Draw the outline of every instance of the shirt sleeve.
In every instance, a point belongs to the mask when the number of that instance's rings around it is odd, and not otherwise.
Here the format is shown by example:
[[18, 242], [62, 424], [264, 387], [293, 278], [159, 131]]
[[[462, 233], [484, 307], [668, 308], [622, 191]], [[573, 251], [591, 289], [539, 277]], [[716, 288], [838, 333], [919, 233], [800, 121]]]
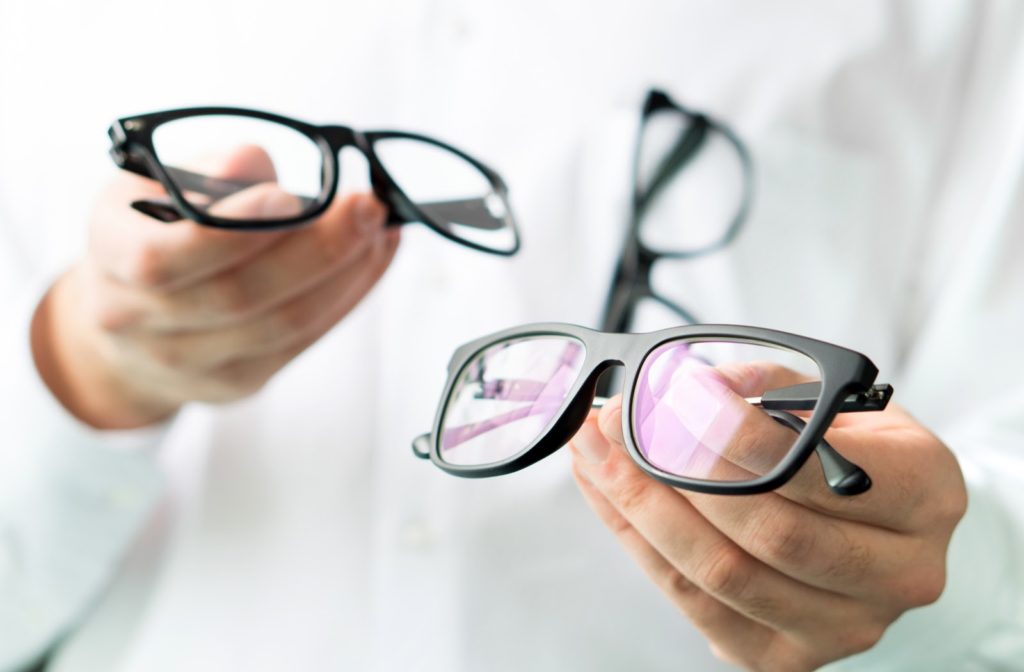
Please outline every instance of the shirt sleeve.
[[[968, 490], [968, 511], [950, 541], [946, 589], [937, 603], [905, 613], [888, 631], [876, 648], [828, 667], [839, 672], [878, 672], [914, 669], [965, 672], [1018, 669], [1024, 660], [1024, 360], [1021, 337], [1024, 332], [1024, 107], [1024, 46], [1017, 36], [1006, 50], [978, 58], [1003, 64], [988, 69], [987, 86], [993, 94], [973, 96], [975, 107], [965, 113], [973, 131], [965, 136], [944, 189], [946, 198], [929, 233], [931, 263], [922, 263], [925, 304], [897, 390], [898, 399], [953, 450], [961, 464]], [[1020, 33], [1020, 21], [1002, 23]]]
[[906, 613], [872, 651], [845, 661], [834, 669], [854, 672], [917, 669], [962, 671], [1015, 669], [1024, 658], [1024, 359], [1020, 352], [1024, 321], [1019, 298], [1024, 295], [1024, 266], [1018, 257], [1024, 245], [1024, 188], [1018, 173], [1008, 208], [999, 222], [976, 226], [970, 236], [962, 236], [963, 258], [950, 271], [951, 279], [916, 350], [900, 391], [919, 404], [920, 418], [957, 454], [968, 486], [968, 512], [953, 536], [949, 551], [946, 591], [936, 604]]
[[98, 598], [159, 495], [162, 480], [153, 453], [162, 438], [164, 427], [126, 432], [97, 432], [74, 419], [52, 395], [37, 373], [31, 351], [29, 327], [44, 286], [41, 282], [39, 291], [26, 292], [7, 309], [6, 320], [0, 323], [0, 530], [0, 672], [22, 669], [44, 654], [86, 614], [91, 604]]

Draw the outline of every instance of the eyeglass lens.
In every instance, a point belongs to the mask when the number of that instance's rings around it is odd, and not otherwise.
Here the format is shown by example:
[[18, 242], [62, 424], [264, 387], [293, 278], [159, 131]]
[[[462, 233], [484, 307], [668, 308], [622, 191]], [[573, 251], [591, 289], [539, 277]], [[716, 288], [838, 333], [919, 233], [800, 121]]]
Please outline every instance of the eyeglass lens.
[[[643, 459], [655, 467], [675, 476], [717, 482], [747, 482], [769, 473], [790, 453], [800, 435], [779, 423], [759, 408], [761, 395], [802, 383], [821, 382], [819, 367], [811, 358], [792, 350], [737, 342], [679, 340], [663, 344], [647, 355], [637, 375], [629, 417], [636, 445]], [[441, 460], [454, 465], [481, 466], [504, 461], [522, 453], [547, 432], [565, 411], [572, 388], [581, 376], [585, 350], [580, 341], [564, 336], [537, 336], [505, 341], [486, 348], [470, 360], [460, 373], [443, 412], [439, 436]], [[807, 405], [792, 412], [808, 421], [817, 402], [812, 395]]]
[[[300, 217], [313, 212], [331, 185], [327, 184], [329, 171], [325, 170], [323, 151], [314, 139], [286, 125], [243, 115], [220, 114], [186, 117], [159, 124], [152, 134], [155, 154], [186, 201], [199, 211], [226, 221], [246, 222]], [[478, 166], [452, 150], [427, 140], [385, 133], [373, 140], [373, 152], [397, 187], [419, 211], [421, 217], [454, 238], [500, 252], [512, 252], [518, 246], [511, 212], [505, 197]]]
[[499, 251], [515, 250], [516, 240], [509, 207], [503, 195], [497, 193], [489, 178], [472, 163], [444, 147], [423, 141], [401, 137], [384, 137], [374, 141], [373, 147], [378, 159], [401, 190], [432, 222], [454, 237]]
[[[670, 474], [687, 478], [721, 482], [751, 481], [772, 471], [792, 449], [799, 435], [778, 423], [757, 407], [761, 396], [773, 390], [803, 383], [820, 382], [821, 376], [817, 363], [805, 355], [786, 349], [724, 341], [675, 341], [663, 344], [649, 354], [641, 366], [634, 388], [630, 418], [638, 451], [650, 464]], [[796, 412], [808, 420], [813, 410]]]
[[159, 125], [153, 132], [153, 144], [158, 158], [188, 203], [204, 213], [227, 220], [273, 220], [300, 216], [313, 209], [324, 187], [323, 157], [320, 149], [311, 138], [287, 126], [255, 118], [231, 115], [206, 115], [179, 119]]
[[555, 419], [564, 409], [570, 391], [580, 375], [585, 357], [585, 348], [579, 340], [561, 336], [539, 336], [501, 342], [478, 353], [462, 370], [452, 390], [444, 412], [440, 434], [440, 455], [446, 462], [459, 465], [483, 465], [502, 461], [521, 453], [543, 435]]

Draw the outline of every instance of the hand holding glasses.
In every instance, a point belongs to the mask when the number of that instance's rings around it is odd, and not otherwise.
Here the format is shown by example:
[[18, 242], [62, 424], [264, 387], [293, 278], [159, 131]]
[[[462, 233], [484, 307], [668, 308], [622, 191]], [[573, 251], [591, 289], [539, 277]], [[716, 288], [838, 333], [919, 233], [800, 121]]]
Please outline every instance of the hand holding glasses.
[[[120, 168], [160, 181], [170, 199], [152, 199], [133, 202], [133, 208], [167, 223], [187, 218], [204, 225], [239, 230], [264, 230], [301, 224], [323, 213], [337, 194], [340, 172], [338, 153], [345, 147], [355, 147], [369, 161], [371, 185], [377, 197], [389, 207], [389, 225], [421, 222], [449, 239], [473, 249], [508, 256], [519, 249], [519, 233], [509, 204], [507, 187], [496, 172], [460, 150], [435, 139], [401, 131], [359, 131], [343, 126], [318, 126], [261, 111], [212, 107], [166, 111], [123, 118], [110, 126], [111, 156]], [[206, 174], [190, 164], [197, 156], [218, 149], [257, 148], [269, 158], [274, 170], [260, 179], [234, 179]], [[254, 193], [275, 198], [275, 209], [265, 218], [236, 219], [217, 212], [224, 200]]]
[[769, 491], [784, 485], [816, 452], [830, 490], [841, 495], [855, 495], [870, 489], [871, 480], [860, 468], [846, 460], [823, 439], [826, 431], [839, 413], [884, 410], [892, 394], [891, 386], [873, 384], [878, 370], [864, 355], [834, 345], [787, 333], [744, 326], [692, 325], [644, 334], [610, 334], [566, 324], [539, 324], [513, 328], [465, 344], [454, 353], [432, 432], [414, 440], [414, 452], [451, 474], [466, 477], [487, 477], [516, 472], [553, 453], [577, 433], [595, 402], [599, 377], [612, 366], [624, 366], [623, 433], [628, 454], [648, 474], [675, 487], [718, 494], [751, 494]]

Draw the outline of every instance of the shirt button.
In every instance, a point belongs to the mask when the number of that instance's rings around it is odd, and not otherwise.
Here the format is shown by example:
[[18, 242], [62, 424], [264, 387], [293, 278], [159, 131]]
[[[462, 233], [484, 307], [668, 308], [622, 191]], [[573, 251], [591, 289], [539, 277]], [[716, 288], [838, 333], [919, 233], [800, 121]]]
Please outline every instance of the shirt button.
[[430, 550], [436, 543], [436, 535], [429, 525], [424, 521], [420, 519], [406, 521], [401, 527], [399, 531], [399, 542], [402, 547], [408, 550], [422, 552]]

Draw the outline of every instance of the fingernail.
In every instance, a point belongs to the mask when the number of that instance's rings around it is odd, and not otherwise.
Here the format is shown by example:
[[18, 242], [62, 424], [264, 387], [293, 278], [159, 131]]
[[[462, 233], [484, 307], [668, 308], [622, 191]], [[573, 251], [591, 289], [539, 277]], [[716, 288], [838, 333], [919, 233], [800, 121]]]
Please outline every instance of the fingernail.
[[573, 438], [573, 445], [583, 458], [589, 463], [595, 465], [603, 463], [608, 457], [610, 445], [595, 425], [591, 422], [586, 422]]
[[356, 205], [355, 210], [355, 214], [360, 233], [367, 234], [383, 225], [384, 215], [384, 210], [374, 198], [369, 196], [361, 197]]

